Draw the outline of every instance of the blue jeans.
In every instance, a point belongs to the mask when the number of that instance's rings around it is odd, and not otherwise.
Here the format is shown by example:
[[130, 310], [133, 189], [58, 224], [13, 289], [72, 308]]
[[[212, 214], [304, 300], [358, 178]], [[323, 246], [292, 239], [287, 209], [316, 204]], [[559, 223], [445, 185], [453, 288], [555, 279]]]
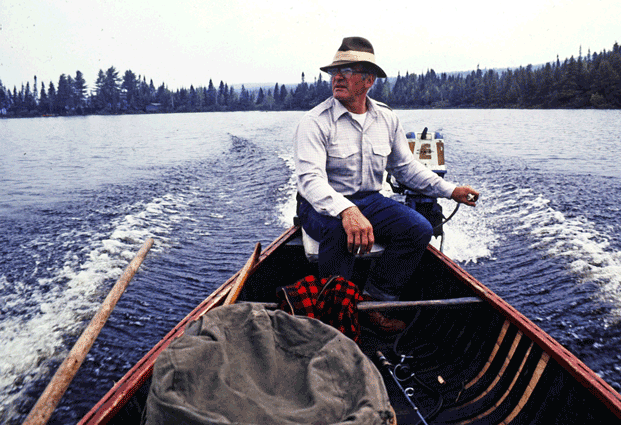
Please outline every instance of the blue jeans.
[[[386, 247], [383, 255], [377, 259], [365, 285], [365, 291], [378, 300], [398, 300], [404, 286], [411, 278], [432, 236], [432, 227], [428, 220], [414, 210], [392, 199], [385, 197], [377, 192], [365, 192], [346, 197], [357, 206], [373, 227], [375, 241]], [[353, 274], [355, 256], [347, 251], [347, 236], [343, 228], [341, 219], [320, 214], [304, 199], [300, 197], [298, 215], [305, 230], [311, 237], [319, 242], [319, 272], [321, 278], [339, 274], [350, 281]]]

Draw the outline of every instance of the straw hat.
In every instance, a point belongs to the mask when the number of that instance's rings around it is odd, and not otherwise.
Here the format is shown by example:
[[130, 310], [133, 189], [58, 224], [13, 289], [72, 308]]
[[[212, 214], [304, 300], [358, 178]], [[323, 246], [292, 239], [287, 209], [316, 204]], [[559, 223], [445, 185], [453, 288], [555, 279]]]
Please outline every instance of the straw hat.
[[373, 48], [371, 44], [367, 39], [360, 37], [346, 37], [337, 51], [331, 64], [320, 68], [322, 71], [326, 71], [331, 68], [338, 67], [350, 64], [361, 63], [369, 64], [376, 70], [378, 78], [387, 78], [386, 74], [375, 62], [375, 57]]

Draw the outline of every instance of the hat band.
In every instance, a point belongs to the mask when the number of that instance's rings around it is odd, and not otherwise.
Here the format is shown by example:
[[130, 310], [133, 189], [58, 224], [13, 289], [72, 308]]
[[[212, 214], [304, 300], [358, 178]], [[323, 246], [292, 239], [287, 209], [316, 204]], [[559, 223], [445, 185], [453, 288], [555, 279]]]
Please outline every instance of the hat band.
[[348, 62], [359, 62], [363, 61], [368, 62], [375, 63], [375, 58], [373, 53], [357, 51], [349, 50], [351, 51], [338, 51], [334, 57], [333, 62], [347, 61]]

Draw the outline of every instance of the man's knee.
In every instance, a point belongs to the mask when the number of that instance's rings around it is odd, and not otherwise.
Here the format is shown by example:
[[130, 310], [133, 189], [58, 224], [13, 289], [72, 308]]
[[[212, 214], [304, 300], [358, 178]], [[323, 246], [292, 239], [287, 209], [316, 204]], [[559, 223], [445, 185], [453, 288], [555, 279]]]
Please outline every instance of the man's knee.
[[421, 237], [425, 239], [428, 243], [433, 235], [433, 228], [431, 224], [428, 220], [423, 217], [420, 224], [421, 228]]
[[347, 239], [347, 236], [342, 224], [341, 220], [337, 218], [331, 218], [324, 221], [322, 229], [322, 239], [325, 240], [340, 241], [346, 243]]
[[408, 230], [413, 233], [413, 236], [419, 236], [424, 239], [430, 239], [433, 234], [433, 228], [430, 222], [423, 216], [415, 210], [410, 210], [410, 212], [408, 215]]
[[327, 237], [331, 237], [334, 233], [334, 232], [343, 231], [341, 221], [340, 219], [323, 215], [315, 211], [311, 205], [304, 199], [300, 197], [298, 207], [298, 215], [302, 226], [308, 235], [319, 242]]
[[425, 246], [426, 247], [431, 241], [431, 239], [433, 235], [433, 229], [431, 225], [428, 221], [428, 226], [427, 224], [425, 232], [421, 237], [421, 241]]

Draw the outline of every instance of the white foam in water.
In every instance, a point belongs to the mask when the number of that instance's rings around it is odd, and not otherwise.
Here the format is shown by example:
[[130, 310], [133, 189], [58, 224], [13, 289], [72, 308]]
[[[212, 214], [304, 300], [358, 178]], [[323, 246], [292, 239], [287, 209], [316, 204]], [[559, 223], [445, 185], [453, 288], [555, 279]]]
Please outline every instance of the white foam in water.
[[[147, 237], [155, 237], [156, 243], [152, 249], [156, 251], [169, 241], [170, 223], [183, 219], [177, 211], [186, 204], [182, 195], [168, 195], [145, 204], [139, 213], [126, 216], [117, 223], [109, 236], [93, 234], [88, 236], [92, 244], [83, 248], [89, 252], [84, 262], [79, 262], [77, 252], [67, 252], [64, 265], [47, 278], [39, 278], [37, 289], [27, 288], [23, 281], [8, 282], [5, 276], [0, 276], [0, 293], [8, 284], [12, 286], [8, 296], [3, 301], [8, 311], [26, 309], [29, 313], [1, 319], [0, 326], [2, 330], [0, 337], [0, 422], [18, 415], [14, 406], [31, 381], [45, 377], [49, 374], [50, 360], [62, 361], [68, 352], [63, 341], [65, 337], [78, 334], [85, 325], [85, 321], [94, 314], [109, 289], [107, 283], [116, 281]], [[77, 231], [61, 235], [62, 239], [72, 241], [79, 235]], [[32, 307], [33, 300], [38, 309]]]
[[293, 219], [296, 214], [297, 203], [295, 196], [297, 189], [297, 182], [295, 174], [295, 164], [293, 154], [289, 153], [285, 154], [279, 154], [278, 157], [282, 159], [291, 171], [291, 176], [285, 185], [279, 189], [282, 193], [279, 206], [277, 207], [280, 221], [284, 226], [289, 227], [293, 225]]
[[495, 208], [498, 220], [517, 220], [517, 223], [511, 223], [514, 233], [528, 235], [532, 240], [531, 248], [540, 250], [553, 257], [562, 257], [566, 259], [568, 272], [575, 276], [579, 281], [596, 283], [600, 289], [601, 298], [616, 307], [612, 313], [611, 323], [617, 323], [621, 318], [621, 252], [611, 250], [608, 235], [596, 229], [594, 224], [583, 216], [568, 218], [565, 214], [549, 206], [551, 201], [527, 188], [510, 193], [505, 193], [503, 199], [498, 199]]
[[[459, 209], [450, 221], [444, 225], [444, 241], [442, 245], [443, 252], [450, 258], [457, 262], [467, 263], [471, 262], [476, 263], [483, 258], [491, 258], [493, 248], [497, 243], [494, 231], [488, 227], [488, 221], [485, 216], [482, 205], [474, 208], [464, 205], [460, 205]], [[443, 214], [446, 218], [452, 213], [456, 206], [455, 202], [444, 199], [437, 200], [443, 209]], [[439, 249], [440, 242], [438, 238], [432, 238], [432, 245]]]

